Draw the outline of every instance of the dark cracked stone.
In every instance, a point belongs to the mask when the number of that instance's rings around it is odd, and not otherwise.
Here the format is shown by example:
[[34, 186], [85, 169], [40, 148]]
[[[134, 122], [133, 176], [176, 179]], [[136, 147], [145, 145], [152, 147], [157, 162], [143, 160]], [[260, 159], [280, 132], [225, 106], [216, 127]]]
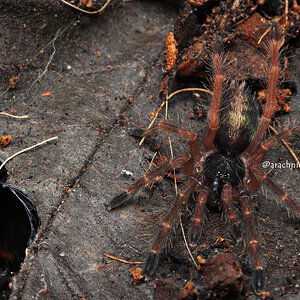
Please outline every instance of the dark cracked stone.
[[[13, 136], [11, 144], [1, 150], [5, 157], [52, 136], [58, 136], [58, 140], [18, 156], [7, 165], [9, 173], [9, 183], [26, 193], [36, 206], [42, 223], [36, 239], [28, 251], [20, 272], [13, 278], [11, 299], [153, 299], [155, 281], [134, 286], [130, 274], [130, 266], [104, 258], [104, 252], [129, 260], [143, 260], [149, 247], [158, 222], [167, 210], [174, 196], [173, 188], [169, 182], [164, 182], [154, 190], [152, 197], [140, 195], [141, 201], [132, 202], [124, 208], [109, 213], [103, 206], [132, 182], [132, 178], [121, 175], [123, 169], [131, 171], [135, 180], [148, 168], [146, 156], [152, 153], [148, 145], [138, 148], [139, 139], [129, 136], [126, 128], [138, 126], [146, 127], [149, 123], [148, 115], [155, 110], [161, 77], [162, 60], [166, 33], [173, 28], [177, 15], [176, 8], [163, 1], [116, 1], [101, 14], [93, 17], [80, 14], [63, 5], [58, 1], [2, 1], [0, 5], [0, 22], [2, 30], [0, 41], [1, 112], [14, 110], [19, 114], [27, 114], [30, 118], [26, 120], [17, 120], [1, 116], [0, 121], [1, 134], [5, 132]], [[258, 193], [260, 223], [259, 228], [268, 265], [268, 285], [275, 299], [280, 299], [286, 294], [286, 299], [292, 299], [299, 292], [300, 276], [299, 269], [295, 263], [299, 263], [299, 223], [290, 219], [285, 211], [277, 207], [274, 197], [270, 192], [266, 197]], [[195, 121], [188, 118], [194, 107], [189, 95], [184, 94], [170, 104], [170, 116], [173, 121], [187, 128], [204, 132], [206, 120]], [[162, 260], [157, 276], [168, 277], [172, 285], [182, 287], [189, 276], [184, 267]], [[299, 175], [297, 171], [285, 169], [272, 172], [273, 179], [289, 190], [290, 195], [297, 199], [299, 194]], [[213, 243], [215, 238], [227, 231], [225, 224], [216, 214], [210, 213], [202, 243]], [[292, 160], [284, 148], [279, 147], [269, 155], [269, 159]], [[299, 100], [293, 103], [294, 111], [280, 120], [295, 120], [299, 111]], [[14, 89], [8, 89], [9, 81], [14, 76], [20, 77]], [[173, 144], [175, 152], [180, 152], [186, 146], [182, 142]], [[238, 245], [235, 254], [245, 260], [243, 247]], [[294, 66], [295, 74], [299, 74], [299, 52]], [[179, 236], [177, 248], [185, 252], [183, 241]], [[287, 275], [291, 275], [291, 280], [285, 281]]]

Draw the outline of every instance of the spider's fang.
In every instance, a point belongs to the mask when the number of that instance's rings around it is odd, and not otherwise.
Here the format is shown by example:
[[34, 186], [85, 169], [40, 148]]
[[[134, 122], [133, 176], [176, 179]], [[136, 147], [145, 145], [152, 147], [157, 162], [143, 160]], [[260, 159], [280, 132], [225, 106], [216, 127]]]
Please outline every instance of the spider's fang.
[[215, 194], [217, 194], [219, 190], [219, 184], [220, 186], [219, 178], [216, 178], [213, 183], [212, 193], [213, 192]]

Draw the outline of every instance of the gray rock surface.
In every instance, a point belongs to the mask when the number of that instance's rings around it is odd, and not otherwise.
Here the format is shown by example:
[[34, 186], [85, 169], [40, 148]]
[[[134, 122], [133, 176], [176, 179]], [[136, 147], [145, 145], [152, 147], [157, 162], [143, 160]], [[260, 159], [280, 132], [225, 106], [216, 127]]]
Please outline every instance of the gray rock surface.
[[[13, 136], [12, 144], [2, 150], [6, 156], [53, 136], [58, 136], [58, 140], [16, 157], [8, 165], [10, 183], [25, 192], [37, 207], [42, 223], [40, 230], [34, 243], [29, 247], [27, 256], [20, 272], [14, 278], [11, 299], [155, 299], [156, 281], [135, 286], [129, 274], [130, 266], [112, 261], [104, 257], [105, 252], [129, 260], [142, 260], [150, 245], [156, 226], [174, 197], [173, 187], [167, 182], [155, 189], [153, 198], [146, 197], [121, 209], [111, 212], [106, 211], [104, 205], [131, 183], [133, 179], [120, 175], [123, 168], [131, 171], [136, 180], [148, 166], [145, 155], [151, 152], [147, 146], [138, 148], [138, 139], [128, 136], [127, 126], [146, 126], [149, 122], [148, 114], [154, 111], [162, 72], [161, 67], [166, 33], [171, 30], [177, 17], [176, 9], [163, 1], [120, 1], [109, 7], [102, 15], [90, 17], [81, 15], [55, 1], [13, 1], [0, 2], [0, 24], [3, 29], [0, 41], [1, 111], [17, 110], [17, 114], [28, 114], [31, 118], [23, 121], [0, 116], [1, 135], [4, 131]], [[298, 299], [295, 293], [299, 293], [299, 222], [289, 220], [286, 212], [276, 206], [273, 194], [268, 193], [268, 200], [259, 193], [261, 225], [264, 252], [272, 254], [267, 260], [273, 272], [268, 272], [271, 290], [283, 285], [292, 296], [285, 299]], [[170, 108], [171, 118], [187, 128], [205, 128], [205, 120], [198, 122], [188, 119], [188, 113], [192, 111], [192, 104], [186, 94]], [[274, 181], [287, 188], [293, 197], [299, 200], [299, 170], [277, 170], [272, 173]], [[212, 214], [204, 237], [206, 243], [227, 231], [224, 223], [217, 214]], [[188, 276], [178, 279], [165, 260], [159, 273], [181, 287]], [[270, 159], [292, 160], [282, 146], [270, 154]], [[21, 77], [14, 89], [7, 90], [11, 76]], [[296, 119], [300, 104], [293, 104], [295, 111], [285, 118]], [[292, 287], [286, 283], [285, 276], [292, 276]], [[174, 145], [175, 151], [182, 151], [184, 144]], [[50, 91], [52, 96], [46, 98], [42, 93]], [[294, 259], [298, 266], [291, 266]], [[244, 248], [240, 244], [237, 252]], [[222, 229], [216, 232], [219, 225]], [[295, 143], [299, 146], [299, 138]], [[279, 292], [275, 292], [279, 300]]]

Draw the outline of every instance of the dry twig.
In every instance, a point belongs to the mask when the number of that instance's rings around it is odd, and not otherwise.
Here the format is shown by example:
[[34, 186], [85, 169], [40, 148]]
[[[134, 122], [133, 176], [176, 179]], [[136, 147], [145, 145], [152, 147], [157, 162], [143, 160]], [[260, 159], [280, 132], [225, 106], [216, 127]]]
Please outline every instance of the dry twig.
[[117, 256], [109, 255], [111, 254], [104, 252], [106, 253], [103, 253], [104, 256], [112, 260], [113, 260], [123, 263], [132, 265], [137, 264], [143, 264], [143, 262], [137, 261], [130, 261], [116, 257]]
[[69, 6], [77, 10], [87, 14], [97, 14], [101, 12], [108, 6], [111, 1], [112, 0], [107, 0], [105, 4], [102, 7], [95, 11], [89, 11], [76, 6], [70, 3], [65, 0], [60, 0], [60, 1]]
[[24, 149], [20, 151], [19, 151], [8, 158], [1, 164], [0, 169], [1, 170], [6, 164], [8, 162], [18, 155], [33, 149], [44, 144], [53, 140], [54, 140], [58, 139], [57, 135], [56, 137], [53, 137], [43, 141], [30, 147]]
[[27, 119], [30, 117], [26, 115], [21, 116], [17, 116], [9, 113], [4, 112], [0, 112], [0, 115], [8, 116], [12, 118], [19, 119]]
[[197, 267], [198, 266], [189, 248], [186, 237], [183, 226], [181, 218], [181, 215], [180, 217], [180, 225], [184, 241], [186, 247], [189, 255], [191, 258], [193, 262], [197, 269]]

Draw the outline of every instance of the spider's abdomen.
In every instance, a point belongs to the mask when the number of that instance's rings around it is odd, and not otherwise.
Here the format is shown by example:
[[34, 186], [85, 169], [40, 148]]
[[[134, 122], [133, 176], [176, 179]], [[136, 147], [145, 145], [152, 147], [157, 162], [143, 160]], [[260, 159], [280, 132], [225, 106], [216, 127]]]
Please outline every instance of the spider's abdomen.
[[245, 82], [241, 82], [240, 86], [237, 82], [233, 81], [228, 88], [226, 95], [223, 97], [219, 115], [220, 121], [218, 130], [214, 142], [219, 152], [226, 154], [238, 154], [245, 150], [250, 143], [253, 136], [257, 128], [259, 118], [257, 101], [247, 91], [245, 87]]
[[223, 154], [218, 152], [211, 154], [206, 158], [204, 165], [204, 172], [207, 179], [212, 183], [217, 182], [222, 184], [229, 183], [233, 186], [237, 186], [243, 179], [245, 175], [245, 168], [243, 163], [238, 157], [230, 155]]

